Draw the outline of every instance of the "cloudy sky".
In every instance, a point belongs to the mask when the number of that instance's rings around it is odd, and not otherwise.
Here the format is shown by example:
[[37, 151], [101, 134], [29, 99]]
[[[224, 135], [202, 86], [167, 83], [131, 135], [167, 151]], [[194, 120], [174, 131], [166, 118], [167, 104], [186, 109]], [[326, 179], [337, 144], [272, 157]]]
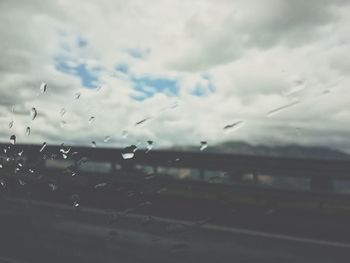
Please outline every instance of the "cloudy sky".
[[[210, 145], [229, 140], [244, 140], [253, 144], [285, 144], [322, 145], [350, 151], [350, 77], [350, 0], [219, 0], [215, 1], [203, 0], [176, 1], [172, 0], [100, 0], [96, 1], [70, 0], [41, 1], [37, 0], [1, 0], [0, 5], [0, 140], [7, 142], [12, 134], [16, 134], [18, 143], [34, 143], [91, 145], [92, 140], [99, 146], [123, 146], [139, 141], [153, 140], [156, 147], [190, 144], [197, 145], [204, 140]], [[47, 92], [40, 92], [41, 83], [47, 83]], [[38, 116], [33, 120], [30, 112], [34, 106]], [[26, 135], [26, 127], [31, 127], [30, 135]], [[109, 142], [104, 142], [105, 136], [110, 136]]]

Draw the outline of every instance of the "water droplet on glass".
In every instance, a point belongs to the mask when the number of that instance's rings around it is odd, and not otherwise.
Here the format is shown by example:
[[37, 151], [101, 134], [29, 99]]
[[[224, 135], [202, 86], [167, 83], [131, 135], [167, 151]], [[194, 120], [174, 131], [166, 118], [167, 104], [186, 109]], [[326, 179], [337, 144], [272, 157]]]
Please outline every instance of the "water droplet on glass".
[[123, 149], [121, 154], [122, 154], [123, 159], [132, 159], [134, 156], [135, 152], [137, 149], [138, 148], [134, 145], [133, 145], [126, 147]]
[[6, 183], [4, 179], [0, 179], [0, 185], [4, 188], [6, 188]]
[[98, 183], [100, 184], [96, 184], [94, 187], [95, 189], [107, 186], [107, 183]]
[[63, 117], [66, 113], [66, 109], [64, 108], [63, 107], [60, 111], [60, 116]]
[[21, 157], [23, 155], [24, 151], [25, 150], [20, 150], [22, 151], [18, 152], [18, 156]]
[[78, 92], [74, 94], [76, 95], [73, 97], [77, 100], [80, 98], [81, 94], [82, 93]]
[[94, 122], [95, 118], [96, 117], [92, 116], [90, 117], [88, 122], [90, 123], [88, 124], [92, 124]]
[[40, 152], [41, 152], [45, 149], [47, 145], [45, 141], [42, 145], [42, 148], [41, 146]]
[[91, 142], [91, 147], [96, 148], [97, 146], [96, 142], [94, 141]]
[[147, 151], [146, 152], [152, 151], [151, 150], [153, 147], [153, 141], [149, 140], [147, 142]]
[[240, 120], [231, 124], [229, 124], [225, 126], [223, 127], [225, 128], [223, 128], [225, 132], [230, 132], [235, 131], [242, 127], [244, 125], [244, 121], [242, 120]]
[[31, 119], [34, 120], [37, 116], [37, 111], [35, 107], [32, 107], [31, 111], [30, 112]]
[[110, 141], [111, 137], [109, 136], [105, 136], [104, 140], [102, 140], [106, 143]]
[[60, 122], [60, 126], [63, 128], [66, 126], [67, 122], [63, 120]]
[[26, 182], [20, 179], [18, 179], [19, 184], [22, 186], [26, 185]]
[[14, 121], [12, 119], [9, 123], [9, 128], [11, 129], [13, 127]]
[[206, 141], [201, 141], [200, 144], [200, 151], [201, 151], [205, 150], [208, 146], [208, 145]]
[[0, 168], [3, 168], [4, 166], [4, 162], [3, 158], [0, 158]]
[[28, 126], [26, 129], [26, 134], [28, 137], [31, 133], [31, 128]]
[[80, 206], [80, 202], [79, 204], [80, 199], [79, 195], [75, 194], [73, 194], [71, 198], [72, 198], [73, 202], [73, 206], [74, 208], [78, 208]]
[[295, 101], [280, 107], [274, 109], [269, 111], [267, 114], [268, 117], [272, 116], [281, 112], [284, 110], [285, 110], [293, 106], [298, 104], [299, 103], [301, 102], [298, 100]]
[[128, 132], [125, 130], [123, 130], [122, 133], [122, 138], [127, 138], [128, 136]]
[[15, 135], [11, 135], [10, 139], [10, 143], [14, 145], [16, 142], [16, 136]]
[[49, 185], [49, 187], [52, 191], [56, 191], [58, 188], [58, 186], [54, 183], [49, 183], [48, 187]]
[[69, 149], [64, 149], [64, 144], [62, 143], [61, 145], [60, 152], [66, 154], [67, 154], [71, 151], [71, 147], [67, 148]]
[[29, 173], [33, 174], [34, 172], [34, 170], [32, 169], [27, 170], [29, 171]]
[[44, 82], [42, 82], [40, 86], [40, 91], [41, 93], [45, 93], [47, 90], [47, 84]]
[[145, 124], [147, 121], [151, 119], [151, 117], [146, 117], [148, 118], [145, 118], [135, 123], [135, 126], [142, 125], [140, 124]]
[[293, 80], [292, 83], [288, 89], [284, 92], [283, 93], [284, 96], [290, 96], [295, 94], [296, 93], [300, 92], [306, 88], [306, 81], [302, 79], [295, 79], [297, 80]]

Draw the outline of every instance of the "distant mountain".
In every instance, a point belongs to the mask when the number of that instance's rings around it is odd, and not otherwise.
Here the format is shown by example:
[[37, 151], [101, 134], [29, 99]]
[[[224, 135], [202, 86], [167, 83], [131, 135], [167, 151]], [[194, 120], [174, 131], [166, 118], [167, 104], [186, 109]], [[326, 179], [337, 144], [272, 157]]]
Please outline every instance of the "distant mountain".
[[[310, 147], [292, 144], [291, 145], [277, 146], [256, 145], [252, 145], [248, 143], [244, 142], [234, 141], [225, 142], [215, 145], [210, 145], [203, 151], [207, 152], [226, 153], [231, 153], [249, 155], [267, 156], [276, 157], [308, 158], [321, 159], [333, 159], [350, 160], [350, 155], [340, 151], [333, 149], [325, 147]], [[188, 151], [199, 151], [199, 147], [189, 146], [177, 146], [172, 148], [172, 149]]]

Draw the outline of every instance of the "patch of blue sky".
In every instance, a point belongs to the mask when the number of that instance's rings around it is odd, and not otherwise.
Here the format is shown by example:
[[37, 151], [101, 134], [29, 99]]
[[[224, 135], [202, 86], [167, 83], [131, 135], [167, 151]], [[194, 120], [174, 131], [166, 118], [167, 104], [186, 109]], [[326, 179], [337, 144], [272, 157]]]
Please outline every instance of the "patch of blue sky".
[[80, 63], [78, 64], [70, 63], [62, 58], [56, 58], [55, 63], [55, 68], [59, 71], [67, 74], [74, 75], [79, 77], [83, 86], [87, 88], [94, 88], [98, 85], [99, 81], [99, 74], [101, 70], [100, 68], [92, 68], [92, 69], [87, 67], [86, 64]]
[[131, 79], [133, 83], [134, 88], [138, 93], [138, 95], [131, 97], [137, 100], [141, 100], [141, 101], [151, 97], [158, 93], [163, 93], [169, 96], [174, 96], [178, 95], [179, 91], [178, 83], [177, 80], [166, 78], [156, 78], [148, 76], [138, 77], [132, 77]]
[[203, 74], [202, 77], [202, 79], [204, 79], [206, 83], [198, 83], [191, 92], [192, 95], [200, 97], [203, 96], [205, 96], [215, 91], [215, 87], [212, 82], [211, 78], [209, 74]]

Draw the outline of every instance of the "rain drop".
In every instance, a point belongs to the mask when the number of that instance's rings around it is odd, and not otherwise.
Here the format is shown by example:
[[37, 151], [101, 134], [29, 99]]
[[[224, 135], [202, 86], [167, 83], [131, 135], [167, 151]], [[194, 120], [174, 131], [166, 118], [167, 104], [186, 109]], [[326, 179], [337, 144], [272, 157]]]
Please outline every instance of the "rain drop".
[[201, 141], [200, 144], [200, 151], [201, 151], [205, 150], [208, 146], [208, 145], [206, 141]]
[[272, 116], [281, 112], [284, 110], [285, 110], [293, 106], [298, 104], [299, 103], [301, 102], [298, 100], [295, 101], [280, 107], [270, 110], [267, 114], [268, 117]]
[[0, 181], [0, 185], [4, 188], [6, 188], [6, 183], [4, 179], [1, 179]]
[[4, 162], [3, 158], [0, 158], [0, 169], [3, 168], [4, 164]]
[[42, 148], [41, 146], [40, 152], [41, 152], [45, 149], [47, 145], [45, 141], [42, 145]]
[[95, 118], [96, 117], [92, 116], [90, 117], [88, 122], [90, 123], [88, 124], [92, 124], [94, 122]]
[[35, 107], [32, 107], [31, 111], [30, 112], [31, 119], [34, 120], [37, 116], [37, 111]]
[[107, 186], [107, 183], [98, 183], [100, 184], [96, 184], [94, 187], [95, 189]]
[[147, 151], [145, 152], [149, 152], [153, 147], [153, 141], [149, 140], [147, 142]]
[[60, 126], [63, 128], [66, 126], [67, 122], [63, 120], [60, 122]]
[[18, 179], [19, 184], [22, 186], [23, 186], [27, 183], [26, 182], [20, 179]]
[[282, 94], [287, 97], [293, 95], [302, 91], [306, 88], [306, 81], [302, 79], [296, 79], [294, 80], [293, 80], [288, 90], [287, 90]]
[[109, 136], [105, 136], [104, 140], [102, 140], [106, 143], [110, 141], [111, 137]]
[[31, 133], [31, 128], [29, 126], [26, 128], [26, 132], [25, 132], [28, 137]]
[[9, 123], [9, 128], [11, 129], [13, 127], [14, 121], [12, 119]]
[[23, 155], [24, 151], [25, 150], [20, 150], [22, 151], [18, 152], [18, 156], [21, 157]]
[[147, 121], [151, 119], [151, 117], [146, 117], [148, 118], [145, 118], [135, 123], [135, 126], [142, 125], [140, 124], [145, 124]]
[[95, 141], [92, 141], [91, 143], [91, 147], [96, 148], [97, 146]]
[[122, 152], [121, 154], [122, 154], [123, 159], [132, 159], [134, 156], [135, 152], [137, 149], [138, 148], [134, 145], [130, 145], [132, 146], [125, 147]]
[[16, 136], [15, 135], [11, 135], [10, 139], [10, 143], [14, 145], [16, 142]]
[[73, 202], [73, 206], [74, 208], [78, 208], [80, 205], [79, 201], [80, 199], [79, 195], [75, 194], [73, 194], [72, 197]]
[[63, 107], [60, 111], [61, 118], [62, 117], [66, 114], [66, 109], [64, 108]]
[[52, 191], [56, 191], [58, 188], [58, 186], [54, 183], [49, 183], [48, 187], [49, 185], [49, 187]]
[[44, 82], [42, 82], [40, 87], [40, 91], [41, 93], [45, 93], [47, 90], [47, 84]]
[[68, 154], [70, 152], [71, 148], [70, 146], [66, 151], [64, 148], [64, 144], [61, 144], [60, 152], [64, 154]]
[[225, 126], [224, 126], [223, 130], [224, 128], [224, 131], [229, 132], [237, 130], [243, 126], [244, 125], [244, 121], [242, 120], [240, 120], [231, 124], [229, 124]]
[[77, 100], [80, 98], [81, 94], [82, 93], [78, 92], [74, 94], [76, 95], [73, 97]]
[[122, 138], [124, 138], [124, 139], [128, 137], [128, 132], [125, 130], [123, 130], [122, 133]]

